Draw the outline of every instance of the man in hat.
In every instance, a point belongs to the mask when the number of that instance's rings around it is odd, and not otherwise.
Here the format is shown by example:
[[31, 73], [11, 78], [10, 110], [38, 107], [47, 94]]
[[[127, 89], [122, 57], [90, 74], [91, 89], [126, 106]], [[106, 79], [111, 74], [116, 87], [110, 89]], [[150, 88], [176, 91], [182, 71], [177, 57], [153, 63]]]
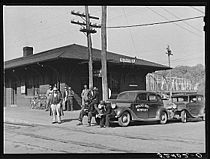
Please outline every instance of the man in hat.
[[87, 98], [84, 102], [84, 105], [82, 105], [82, 108], [79, 115], [79, 120], [78, 118], [79, 122], [77, 125], [83, 125], [82, 121], [84, 116], [87, 115], [88, 115], [89, 105], [91, 103], [93, 92], [93, 87], [89, 87], [91, 88], [87, 90]]
[[89, 89], [88, 91], [87, 85], [84, 85], [84, 89], [83, 89], [81, 94], [82, 100], [82, 106], [84, 106], [86, 101], [88, 101], [88, 95]]
[[70, 111], [70, 110], [73, 111], [73, 104], [74, 96], [74, 92], [71, 87], [68, 88], [68, 92], [67, 105], [67, 110]]
[[53, 89], [52, 91], [52, 87], [53, 86], [49, 85], [49, 88], [46, 93], [47, 101], [46, 110], [47, 112], [50, 108], [50, 99], [49, 101], [51, 94], [52, 96]]
[[62, 101], [61, 94], [55, 86], [53, 89], [53, 92], [50, 98], [51, 107], [50, 116], [52, 115], [53, 117], [52, 124], [56, 123], [56, 117], [57, 115], [57, 120], [58, 124], [61, 124], [61, 116], [64, 115], [62, 110], [61, 105]]
[[66, 109], [67, 101], [68, 95], [68, 91], [66, 86], [64, 87], [63, 98], [63, 104], [62, 104], [64, 112]]
[[91, 100], [91, 103], [89, 104], [88, 115], [88, 126], [91, 126], [91, 122], [92, 116], [97, 115], [95, 114], [100, 113], [98, 107], [97, 107], [99, 103], [99, 97], [98, 90], [95, 86], [93, 89], [89, 91], [88, 96]]
[[99, 114], [96, 114], [96, 117], [100, 118], [100, 127], [103, 128], [105, 124], [105, 118], [106, 118], [105, 114], [106, 110], [106, 106], [105, 101], [101, 100], [103, 101], [100, 101], [99, 106], [98, 104]]

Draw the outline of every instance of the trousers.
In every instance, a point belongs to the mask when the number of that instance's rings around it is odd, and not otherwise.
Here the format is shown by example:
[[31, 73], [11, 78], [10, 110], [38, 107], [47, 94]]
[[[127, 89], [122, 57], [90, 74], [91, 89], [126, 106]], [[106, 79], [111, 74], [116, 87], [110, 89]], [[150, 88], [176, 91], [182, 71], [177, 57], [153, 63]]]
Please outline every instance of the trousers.
[[52, 104], [51, 106], [52, 114], [53, 120], [52, 118], [53, 122], [56, 122], [56, 118], [57, 116], [57, 121], [60, 122], [61, 122], [61, 105], [59, 104]]
[[67, 102], [67, 111], [71, 111], [69, 110], [73, 111], [73, 97], [68, 97]]

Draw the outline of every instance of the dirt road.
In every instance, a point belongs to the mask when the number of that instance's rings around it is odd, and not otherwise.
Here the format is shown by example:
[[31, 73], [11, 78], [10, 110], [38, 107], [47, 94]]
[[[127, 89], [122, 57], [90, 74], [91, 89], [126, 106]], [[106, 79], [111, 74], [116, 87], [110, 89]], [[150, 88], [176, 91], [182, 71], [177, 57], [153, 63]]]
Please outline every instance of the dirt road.
[[166, 153], [170, 152], [173, 153], [205, 153], [205, 121], [183, 123], [177, 122], [170, 122], [165, 125], [161, 125], [156, 123], [143, 123], [141, 122], [135, 123], [128, 127], [121, 127], [114, 125], [114, 128], [100, 128], [96, 125], [89, 127], [86, 125], [76, 126], [77, 121], [71, 121], [71, 124], [65, 123], [65, 126], [56, 124], [54, 125], [30, 124], [23, 123], [7, 122], [4, 125], [4, 153], [102, 153], [159, 153], [157, 152]]

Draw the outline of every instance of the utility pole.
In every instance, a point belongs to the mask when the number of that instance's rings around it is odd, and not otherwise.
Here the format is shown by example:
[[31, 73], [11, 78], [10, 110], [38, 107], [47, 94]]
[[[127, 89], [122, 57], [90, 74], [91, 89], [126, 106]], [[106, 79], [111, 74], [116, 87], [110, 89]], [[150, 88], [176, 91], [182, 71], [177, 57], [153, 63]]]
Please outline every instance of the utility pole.
[[[166, 47], [167, 52], [166, 53], [168, 56], [169, 68], [170, 66], [170, 56], [174, 54], [171, 53], [170, 47], [169, 49], [169, 44], [167, 48]], [[171, 74], [171, 68], [169, 73], [170, 79], [170, 86], [169, 84], [170, 97], [171, 99], [172, 93], [172, 87]]]
[[96, 33], [96, 30], [92, 29], [93, 28], [99, 28], [102, 26], [95, 24], [91, 24], [90, 19], [94, 19], [99, 20], [99, 18], [94, 16], [91, 16], [89, 15], [88, 6], [85, 6], [85, 15], [84, 13], [74, 12], [76, 11], [71, 11], [71, 14], [78, 16], [79, 16], [85, 21], [81, 22], [77, 21], [77, 22], [73, 20], [72, 19], [71, 23], [80, 25], [83, 27], [80, 30], [81, 32], [86, 33], [87, 38], [88, 50], [88, 59], [89, 63], [88, 61], [89, 71], [89, 88], [93, 87], [93, 67], [92, 62], [93, 64], [92, 59], [92, 48], [91, 35], [92, 33]]
[[102, 88], [103, 100], [107, 100], [108, 98], [108, 92], [107, 75], [107, 55], [106, 50], [107, 52], [107, 47], [106, 30], [106, 18], [107, 6], [102, 6], [102, 16], [101, 29], [102, 47], [101, 56], [102, 72]]

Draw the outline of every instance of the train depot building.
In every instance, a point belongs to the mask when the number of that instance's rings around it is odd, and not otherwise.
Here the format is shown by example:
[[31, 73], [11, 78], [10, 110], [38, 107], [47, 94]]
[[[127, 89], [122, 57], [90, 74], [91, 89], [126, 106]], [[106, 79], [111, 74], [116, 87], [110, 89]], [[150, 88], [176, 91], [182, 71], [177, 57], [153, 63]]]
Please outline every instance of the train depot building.
[[[22, 57], [7, 61], [4, 64], [4, 106], [8, 106], [15, 105], [19, 107], [22, 106], [30, 107], [30, 101], [34, 96], [47, 94], [46, 92], [50, 85], [57, 85], [62, 94], [64, 91], [64, 86], [71, 86], [74, 92], [75, 92], [74, 109], [80, 109], [81, 99], [81, 93], [84, 84], [88, 84], [88, 48], [77, 44], [70, 45], [50, 50], [34, 54], [32, 47], [24, 47], [23, 50], [23, 57]], [[107, 72], [108, 86], [111, 91], [113, 96], [125, 90], [146, 90], [146, 75], [156, 71], [170, 69], [169, 67], [159, 64], [140, 59], [109, 52], [107, 52]], [[92, 49], [93, 67], [93, 72], [94, 76], [93, 81], [93, 85], [99, 89], [100, 98], [102, 98], [102, 88], [100, 72], [101, 66], [101, 50], [96, 49]]]

